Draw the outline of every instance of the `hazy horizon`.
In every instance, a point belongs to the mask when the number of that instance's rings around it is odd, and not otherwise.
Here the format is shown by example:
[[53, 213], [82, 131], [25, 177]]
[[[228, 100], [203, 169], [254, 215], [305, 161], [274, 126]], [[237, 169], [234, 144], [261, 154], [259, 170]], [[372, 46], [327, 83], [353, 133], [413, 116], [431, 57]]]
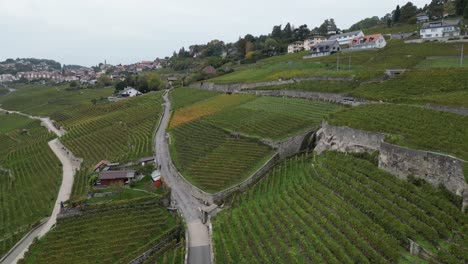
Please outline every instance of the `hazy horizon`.
[[[127, 64], [145, 60], [153, 60], [157, 57], [171, 56], [173, 51], [195, 44], [204, 44], [215, 38], [227, 42], [234, 42], [241, 36], [248, 34], [257, 35], [270, 33], [274, 25], [290, 23], [296, 26], [307, 24], [310, 29], [320, 25], [326, 18], [334, 18], [339, 28], [345, 29], [362, 19], [374, 16], [382, 16], [394, 9], [398, 4], [403, 5], [408, 1], [394, 0], [387, 0], [383, 3], [369, 0], [363, 0], [358, 4], [349, 1], [331, 0], [326, 2], [293, 0], [285, 2], [260, 0], [255, 2], [243, 0], [235, 2], [208, 0], [195, 2], [187, 0], [171, 1], [160, 0], [152, 1], [145, 0], [127, 1], [83, 0], [74, 2], [55, 0], [36, 1], [32, 0], [18, 0], [14, 1], [0, 0], [0, 32], [3, 37], [0, 46], [0, 60], [31, 57], [55, 60], [63, 64], [76, 64], [86, 66], [96, 65], [105, 60], [111, 64]], [[419, 7], [423, 7], [429, 0], [417, 0], [412, 2]]]

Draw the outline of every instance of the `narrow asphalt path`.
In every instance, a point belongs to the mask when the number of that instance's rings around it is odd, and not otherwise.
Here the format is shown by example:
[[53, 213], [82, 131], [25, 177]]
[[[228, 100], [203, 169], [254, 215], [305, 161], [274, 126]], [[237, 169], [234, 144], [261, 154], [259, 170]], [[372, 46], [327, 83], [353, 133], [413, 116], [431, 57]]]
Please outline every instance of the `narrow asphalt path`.
[[163, 97], [165, 101], [163, 114], [160, 125], [155, 137], [155, 143], [156, 161], [161, 167], [161, 172], [166, 184], [172, 189], [172, 195], [184, 217], [187, 224], [189, 241], [188, 260], [188, 264], [207, 264], [211, 263], [211, 252], [210, 245], [211, 241], [207, 226], [201, 223], [199, 209], [204, 205], [193, 197], [188, 190], [182, 189], [176, 170], [172, 164], [168, 144], [168, 139], [166, 133], [166, 128], [168, 124], [170, 116], [171, 103], [167, 92]]
[[[24, 255], [36, 237], [41, 237], [47, 233], [56, 223], [57, 216], [60, 212], [60, 203], [69, 199], [71, 194], [75, 171], [80, 168], [81, 159], [77, 158], [68, 150], [62, 145], [58, 138], [54, 139], [47, 143], [51, 149], [58, 158], [62, 164], [63, 178], [55, 204], [51, 215], [44, 224], [30, 232], [5, 255], [1, 262], [6, 264], [17, 263]], [[37, 117], [13, 111], [8, 111], [10, 112], [26, 116], [30, 118], [41, 120], [43, 125], [49, 129], [49, 131], [54, 132], [59, 138], [65, 131], [56, 129], [52, 121], [48, 118]], [[0, 110], [5, 111], [7, 110], [0, 109]]]

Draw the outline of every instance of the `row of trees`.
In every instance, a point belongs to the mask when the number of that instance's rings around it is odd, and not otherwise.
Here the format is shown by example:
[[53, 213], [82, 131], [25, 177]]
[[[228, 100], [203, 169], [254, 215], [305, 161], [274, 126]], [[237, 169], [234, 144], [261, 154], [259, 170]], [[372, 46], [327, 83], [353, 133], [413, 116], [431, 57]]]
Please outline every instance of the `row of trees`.
[[[160, 90], [164, 88], [166, 84], [161, 78], [158, 73], [154, 72], [149, 73], [130, 75], [127, 76], [124, 81], [121, 81], [115, 84], [116, 91], [120, 91], [128, 87], [132, 87], [143, 93], [146, 93], [150, 91], [156, 91]], [[101, 76], [107, 76], [103, 75]]]

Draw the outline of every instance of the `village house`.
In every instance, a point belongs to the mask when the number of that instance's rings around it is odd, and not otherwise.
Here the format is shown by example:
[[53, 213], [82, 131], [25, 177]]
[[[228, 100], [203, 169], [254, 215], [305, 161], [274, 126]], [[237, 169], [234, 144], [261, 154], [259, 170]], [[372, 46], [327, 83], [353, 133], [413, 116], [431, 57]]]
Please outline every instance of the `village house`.
[[327, 27], [327, 33], [328, 35], [332, 35], [339, 34], [339, 32], [336, 26], [330, 25], [328, 26]]
[[441, 21], [430, 22], [424, 23], [420, 30], [420, 35], [422, 39], [432, 39], [449, 38], [456, 37], [460, 36], [461, 31], [459, 25], [459, 20], [443, 20]]
[[418, 23], [423, 23], [429, 21], [429, 17], [426, 12], [422, 12], [418, 14], [417, 13], [416, 18]]
[[359, 37], [363, 37], [364, 35], [363, 31], [352, 31], [354, 32], [349, 32], [330, 36], [329, 40], [336, 40], [338, 41], [340, 45], [346, 45], [350, 43], [354, 38]]
[[330, 40], [323, 42], [319, 43], [312, 47], [310, 51], [310, 56], [308, 57], [316, 57], [327, 56], [333, 53], [341, 51], [341, 48], [339, 43], [336, 39], [331, 41]]
[[363, 36], [359, 37], [355, 37], [349, 44], [349, 49], [352, 50], [373, 49], [377, 49], [384, 48], [387, 44], [385, 39], [382, 34], [375, 34], [373, 35]]
[[134, 88], [132, 87], [128, 87], [118, 93], [122, 97], [133, 97], [143, 94]]
[[304, 42], [300, 41], [297, 41], [288, 45], [288, 53], [296, 53], [304, 50]]
[[116, 183], [128, 184], [130, 181], [135, 179], [135, 172], [134, 170], [130, 170], [114, 171], [106, 170], [108, 171], [103, 171], [99, 173], [97, 184], [105, 186], [110, 186], [111, 184]]
[[313, 46], [319, 43], [323, 42], [327, 40], [326, 37], [320, 36], [312, 36], [308, 38], [304, 41], [304, 49], [307, 51], [311, 50]]

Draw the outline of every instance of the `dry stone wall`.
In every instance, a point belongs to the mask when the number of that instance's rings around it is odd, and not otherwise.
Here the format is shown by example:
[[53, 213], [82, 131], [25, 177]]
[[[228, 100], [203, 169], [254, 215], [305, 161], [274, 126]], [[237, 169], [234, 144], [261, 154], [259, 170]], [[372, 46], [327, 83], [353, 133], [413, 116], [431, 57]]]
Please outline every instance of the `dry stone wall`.
[[262, 142], [270, 146], [276, 150], [278, 154], [280, 159], [283, 159], [304, 151], [310, 150], [309, 148], [313, 143], [313, 138], [318, 128], [319, 127], [315, 127], [295, 136], [282, 141], [262, 140]]
[[250, 89], [254, 89], [260, 87], [273, 86], [285, 84], [290, 84], [298, 82], [307, 81], [321, 81], [325, 80], [332, 81], [353, 81], [353, 77], [340, 77], [318, 76], [311, 76], [313, 77], [299, 78], [295, 78], [287, 80], [281, 80], [265, 82], [251, 83], [226, 84], [217, 84], [210, 82], [203, 82], [191, 84], [190, 87], [193, 88], [208, 90], [222, 92], [239, 92], [242, 90]]
[[316, 136], [317, 140], [315, 149], [319, 154], [324, 151], [331, 150], [343, 152], [368, 152], [379, 151], [379, 168], [384, 170], [400, 178], [405, 179], [410, 175], [423, 179], [435, 186], [443, 185], [452, 192], [462, 197], [464, 202], [464, 206], [468, 205], [468, 185], [465, 180], [464, 175], [464, 161], [448, 155], [425, 151], [415, 150], [391, 144], [384, 142], [385, 135], [380, 133], [365, 131], [344, 127], [332, 126], [324, 121]]

